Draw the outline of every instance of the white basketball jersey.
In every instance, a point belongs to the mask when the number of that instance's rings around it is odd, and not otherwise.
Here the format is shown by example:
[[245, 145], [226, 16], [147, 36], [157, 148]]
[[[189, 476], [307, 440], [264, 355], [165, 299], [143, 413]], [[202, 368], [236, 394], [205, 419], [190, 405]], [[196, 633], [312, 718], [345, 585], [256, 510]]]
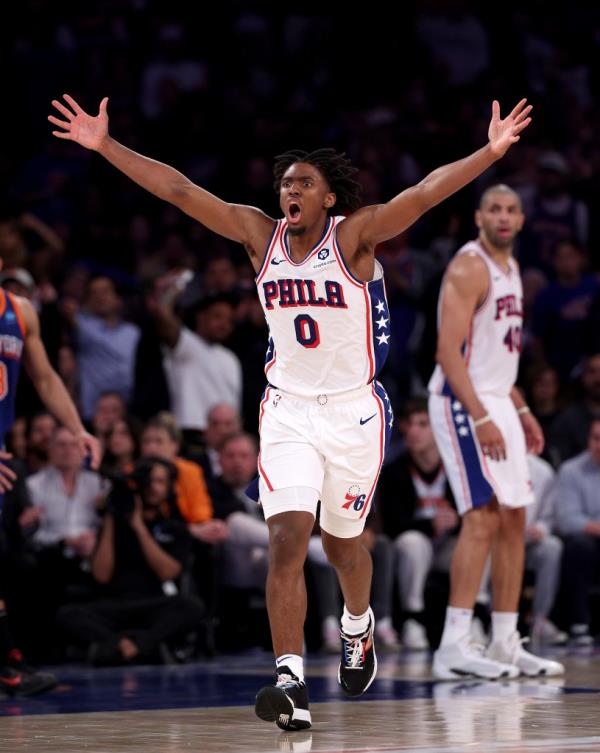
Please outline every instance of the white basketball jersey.
[[346, 265], [336, 241], [336, 227], [345, 217], [328, 218], [323, 236], [301, 263], [292, 262], [288, 244], [287, 220], [277, 220], [262, 266], [256, 278], [258, 292], [270, 331], [265, 370], [269, 383], [284, 391], [306, 397], [339, 393], [356, 389], [373, 381], [383, 365], [389, 349], [390, 323], [381, 265], [376, 260], [374, 280], [364, 283], [353, 276]]
[[[463, 346], [463, 353], [473, 386], [477, 394], [492, 394], [506, 397], [516, 382], [521, 345], [523, 311], [523, 296], [521, 279], [516, 261], [510, 257], [508, 271], [497, 265], [485, 251], [478, 239], [468, 243], [459, 250], [458, 254], [476, 252], [487, 266], [489, 282], [487, 297], [473, 315], [468, 337]], [[452, 395], [451, 389], [439, 364], [435, 369], [429, 384], [429, 391], [435, 394]], [[438, 316], [441, 309], [441, 295]]]

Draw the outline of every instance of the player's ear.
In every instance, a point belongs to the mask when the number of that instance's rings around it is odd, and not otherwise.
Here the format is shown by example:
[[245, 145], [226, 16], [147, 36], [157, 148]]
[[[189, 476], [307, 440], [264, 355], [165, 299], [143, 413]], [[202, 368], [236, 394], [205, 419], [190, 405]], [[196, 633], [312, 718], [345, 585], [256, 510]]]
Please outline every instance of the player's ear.
[[337, 198], [335, 193], [329, 192], [331, 193], [326, 194], [326, 195], [324, 203], [324, 208], [329, 209], [335, 205]]
[[475, 223], [478, 229], [481, 229], [482, 226], [481, 221], [481, 214], [480, 210], [476, 210], [475, 215]]

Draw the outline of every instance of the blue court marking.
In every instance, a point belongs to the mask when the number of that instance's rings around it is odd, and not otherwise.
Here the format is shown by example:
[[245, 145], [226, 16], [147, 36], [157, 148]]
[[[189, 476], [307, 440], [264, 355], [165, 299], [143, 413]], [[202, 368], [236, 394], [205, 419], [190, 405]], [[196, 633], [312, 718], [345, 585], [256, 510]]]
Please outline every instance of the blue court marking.
[[[30, 698], [5, 698], [0, 700], [0, 716], [58, 714], [207, 707], [252, 706], [257, 690], [274, 680], [268, 663], [263, 671], [256, 668], [256, 660], [232, 658], [179, 666], [156, 666], [98, 669], [79, 667], [58, 667], [57, 673], [62, 683], [50, 693]], [[308, 676], [307, 679], [312, 703], [339, 701], [353, 703], [365, 701], [427, 699], [443, 695], [450, 696], [475, 694], [479, 697], [497, 694], [501, 686], [497, 683], [485, 683], [474, 681], [458, 683], [436, 683], [430, 680], [404, 680], [379, 676], [361, 700], [347, 698], [339, 688], [335, 676]], [[561, 687], [530, 679], [510, 684], [516, 694], [523, 696], [574, 694], [600, 694], [600, 688]], [[312, 669], [331, 664], [330, 660], [318, 661], [309, 663]]]

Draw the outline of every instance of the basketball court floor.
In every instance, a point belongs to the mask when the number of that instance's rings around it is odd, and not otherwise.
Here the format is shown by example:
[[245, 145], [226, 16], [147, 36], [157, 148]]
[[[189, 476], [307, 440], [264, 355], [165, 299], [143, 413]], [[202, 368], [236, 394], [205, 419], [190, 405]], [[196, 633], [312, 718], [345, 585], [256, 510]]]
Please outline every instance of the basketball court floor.
[[255, 717], [252, 702], [258, 689], [272, 680], [272, 659], [265, 652], [220, 658], [191, 665], [116, 669], [58, 668], [61, 684], [49, 694], [33, 698], [0, 700], [0, 753], [240, 753], [393, 753], [397, 751], [417, 751], [421, 753], [600, 753], [600, 650], [556, 651], [552, 654], [567, 664], [566, 677], [506, 682], [432, 682], [429, 673], [428, 657], [417, 654], [380, 655], [378, 676], [366, 695], [357, 700], [343, 698], [336, 681], [337, 663], [335, 657], [308, 657], [308, 676], [313, 726], [312, 730], [287, 734]]

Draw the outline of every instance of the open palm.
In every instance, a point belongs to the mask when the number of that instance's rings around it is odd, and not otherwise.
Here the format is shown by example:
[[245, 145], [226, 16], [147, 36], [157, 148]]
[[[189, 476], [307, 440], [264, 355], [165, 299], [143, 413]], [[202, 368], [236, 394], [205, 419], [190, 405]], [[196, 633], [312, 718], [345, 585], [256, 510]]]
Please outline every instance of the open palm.
[[530, 123], [532, 119], [528, 116], [532, 109], [532, 105], [527, 105], [527, 99], [522, 99], [505, 119], [500, 119], [500, 106], [498, 101], [494, 100], [492, 107], [492, 117], [488, 132], [489, 141], [493, 152], [499, 157], [503, 156], [511, 145], [520, 139], [520, 134]]
[[108, 120], [107, 109], [108, 97], [101, 101], [98, 115], [94, 117], [86, 113], [73, 98], [64, 93], [63, 97], [70, 109], [58, 100], [53, 100], [52, 104], [64, 119], [49, 115], [48, 120], [63, 130], [52, 132], [55, 137], [71, 140], [89, 149], [98, 150], [108, 135]]

